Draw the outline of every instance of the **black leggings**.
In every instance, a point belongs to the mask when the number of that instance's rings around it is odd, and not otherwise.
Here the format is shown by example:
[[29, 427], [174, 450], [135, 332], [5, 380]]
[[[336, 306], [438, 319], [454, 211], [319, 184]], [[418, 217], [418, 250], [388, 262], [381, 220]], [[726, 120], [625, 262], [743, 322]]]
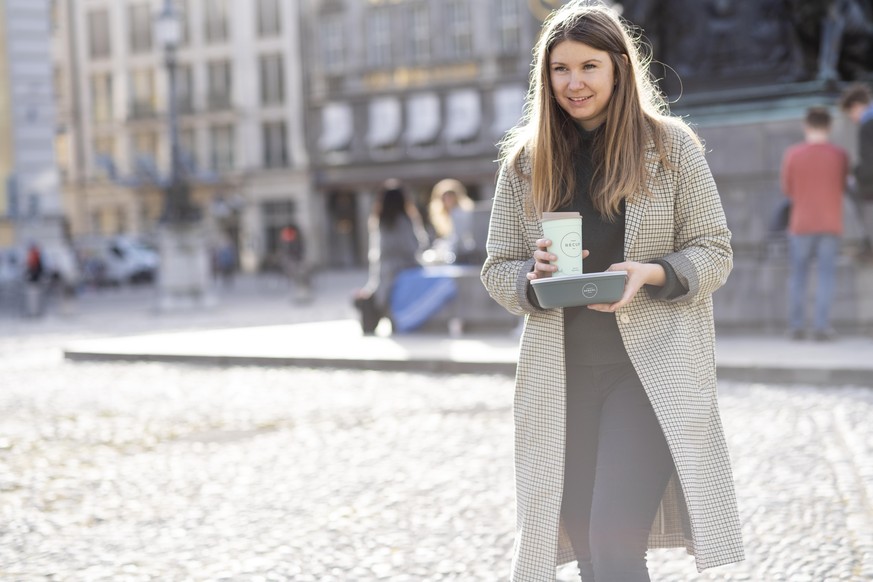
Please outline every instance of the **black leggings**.
[[630, 362], [624, 364], [567, 367], [567, 419], [564, 486], [562, 518], [576, 554], [583, 582], [627, 582], [650, 581], [646, 564], [647, 538], [664, 491], [674, 468], [667, 444], [648, 398]]

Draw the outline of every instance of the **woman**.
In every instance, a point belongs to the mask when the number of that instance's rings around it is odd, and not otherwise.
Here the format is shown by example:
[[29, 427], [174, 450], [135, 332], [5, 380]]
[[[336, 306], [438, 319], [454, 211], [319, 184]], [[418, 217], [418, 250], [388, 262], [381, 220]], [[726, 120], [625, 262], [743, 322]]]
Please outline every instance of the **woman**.
[[[694, 555], [699, 570], [743, 559], [743, 549], [729, 459], [717, 407], [711, 294], [724, 283], [732, 267], [730, 237], [717, 190], [697, 139], [680, 120], [668, 116], [628, 30], [610, 9], [574, 1], [549, 16], [536, 47], [531, 89], [523, 122], [504, 138], [482, 280], [492, 297], [513, 313], [526, 315], [517, 371], [515, 396], [517, 528], [511, 579], [517, 582], [554, 580], [556, 564], [577, 560], [583, 582], [649, 580], [645, 560], [646, 548], [684, 546]], [[538, 216], [545, 211], [581, 211], [586, 271], [627, 270], [625, 292], [618, 302], [577, 308], [540, 309], [529, 283], [556, 271]]]
[[363, 333], [373, 334], [381, 318], [389, 314], [391, 292], [397, 275], [403, 270], [419, 266], [418, 255], [428, 244], [427, 236], [417, 209], [408, 199], [400, 183], [393, 179], [385, 182], [377, 200], [373, 206], [368, 224], [369, 236], [369, 278], [366, 286], [356, 294], [355, 304], [361, 311]]
[[434, 246], [440, 256], [448, 259], [444, 262], [465, 262], [468, 257], [474, 250], [474, 242], [472, 230], [472, 215], [474, 208], [474, 203], [469, 197], [465, 187], [459, 180], [448, 178], [440, 181], [433, 187], [428, 210], [430, 222], [433, 226], [437, 239]]

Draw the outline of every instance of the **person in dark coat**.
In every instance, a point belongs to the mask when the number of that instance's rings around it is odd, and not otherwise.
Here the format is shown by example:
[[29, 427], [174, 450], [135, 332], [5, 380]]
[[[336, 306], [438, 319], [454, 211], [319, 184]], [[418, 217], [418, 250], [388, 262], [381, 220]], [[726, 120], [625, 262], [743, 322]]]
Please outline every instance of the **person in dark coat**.
[[427, 247], [428, 239], [420, 214], [408, 198], [401, 184], [393, 179], [385, 183], [373, 206], [368, 224], [369, 238], [368, 260], [369, 264], [369, 278], [365, 287], [357, 292], [354, 305], [361, 311], [362, 330], [366, 334], [372, 334], [382, 317], [390, 315], [390, 298], [396, 277], [403, 270], [419, 266], [419, 254]]
[[841, 97], [840, 102], [841, 109], [858, 128], [857, 145], [857, 162], [853, 170], [854, 186], [849, 189], [852, 199], [857, 206], [863, 223], [863, 231], [861, 244], [862, 256], [868, 260], [873, 259], [873, 92], [867, 84], [855, 83], [846, 88]]

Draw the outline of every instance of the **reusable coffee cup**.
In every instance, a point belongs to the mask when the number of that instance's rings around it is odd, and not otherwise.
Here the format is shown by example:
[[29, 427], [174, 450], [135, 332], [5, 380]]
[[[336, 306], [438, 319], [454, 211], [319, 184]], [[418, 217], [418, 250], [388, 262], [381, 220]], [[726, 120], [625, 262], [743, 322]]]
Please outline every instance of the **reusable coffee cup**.
[[582, 216], [576, 212], [544, 212], [542, 219], [543, 237], [551, 240], [552, 244], [546, 249], [551, 253], [557, 256], [557, 260], [552, 263], [557, 266], [557, 271], [552, 275], [557, 277], [583, 274], [582, 243]]

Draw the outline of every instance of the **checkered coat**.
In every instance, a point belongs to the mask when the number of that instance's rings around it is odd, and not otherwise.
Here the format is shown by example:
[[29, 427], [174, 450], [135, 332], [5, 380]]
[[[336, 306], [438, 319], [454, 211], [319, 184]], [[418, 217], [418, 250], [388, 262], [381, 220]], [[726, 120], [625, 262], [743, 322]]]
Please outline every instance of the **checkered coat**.
[[[711, 294], [724, 283], [732, 267], [730, 236], [716, 186], [699, 145], [682, 129], [671, 125], [666, 128], [666, 143], [672, 170], [659, 162], [651, 133], [646, 153], [652, 196], [643, 195], [626, 204], [625, 260], [644, 262], [659, 258], [667, 260], [689, 292], [671, 300], [654, 300], [643, 290], [615, 314], [624, 345], [652, 404], [671, 451], [676, 470], [669, 483], [650, 532], [649, 547], [684, 547], [695, 556], [698, 570], [742, 560], [743, 548], [731, 470], [717, 403]], [[515, 582], [554, 581], [556, 565], [576, 559], [560, 522], [565, 438], [565, 359], [562, 309], [538, 309], [527, 300], [527, 273], [532, 270], [536, 239], [542, 238], [541, 223], [523, 209], [530, 196], [530, 183], [511, 168], [502, 167], [498, 178], [487, 242], [488, 256], [482, 270], [482, 281], [492, 297], [512, 313], [526, 316], [519, 354], [514, 403], [517, 518], [512, 578]], [[522, 169], [529, 174], [529, 163], [522, 159]]]

